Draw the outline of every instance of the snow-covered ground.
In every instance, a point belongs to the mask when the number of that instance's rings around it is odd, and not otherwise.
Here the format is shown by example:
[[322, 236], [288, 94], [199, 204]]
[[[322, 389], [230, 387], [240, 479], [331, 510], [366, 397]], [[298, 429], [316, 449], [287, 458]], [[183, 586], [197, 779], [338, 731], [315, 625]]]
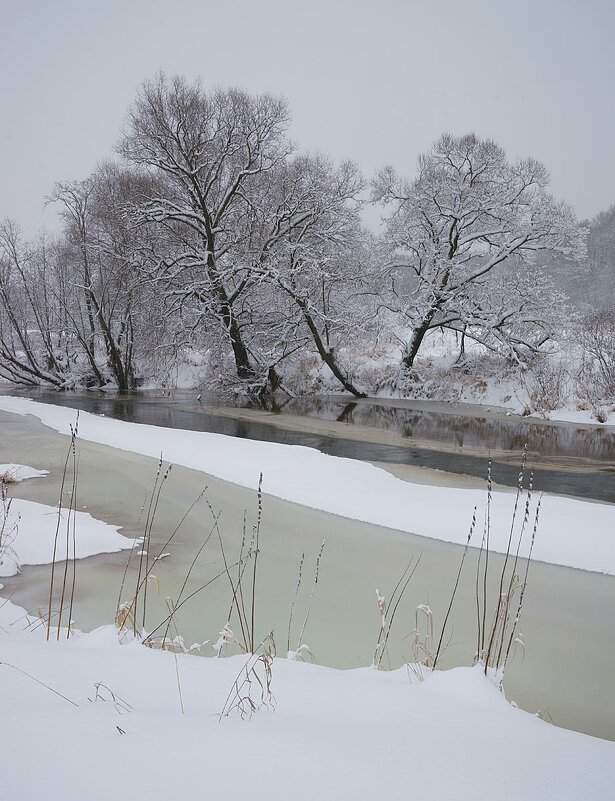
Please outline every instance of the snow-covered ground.
[[[478, 507], [478, 522], [472, 543], [479, 546], [482, 533], [486, 493], [476, 489], [431, 486], [406, 482], [375, 466], [358, 461], [329, 456], [310, 448], [244, 440], [221, 435], [135, 424], [81, 412], [79, 418], [79, 438], [155, 458], [163, 456], [165, 460], [207, 473], [242, 486], [255, 488], [262, 471], [264, 491], [280, 498], [342, 516], [454, 543], [465, 544], [474, 508]], [[542, 498], [539, 526], [532, 557], [546, 562], [615, 575], [615, 549], [612, 542], [615, 529], [615, 505], [595, 503], [552, 495]], [[68, 435], [75, 422], [76, 412], [68, 408], [35, 402], [28, 399], [1, 396], [0, 409], [19, 414], [31, 414], [55, 430]], [[515, 496], [509, 492], [493, 491], [490, 548], [503, 553], [507, 550]], [[536, 502], [536, 495], [530, 505], [528, 526], [520, 550], [521, 556], [528, 552]], [[520, 512], [517, 516], [518, 524], [524, 515]]]
[[[615, 743], [558, 728], [508, 703], [496, 683], [478, 667], [434, 672], [408, 666], [391, 673], [369, 669], [342, 671], [280, 658], [271, 662], [271, 694], [263, 697], [258, 678], [264, 682], [263, 664], [246, 656], [212, 659], [153, 650], [136, 641], [121, 644], [113, 625], [85, 634], [53, 631], [48, 643], [44, 623], [5, 599], [0, 599], [0, 705], [5, 725], [0, 727], [0, 788], [11, 801], [130, 798], [146, 796], [153, 801], [204, 793], [227, 799], [371, 799], [381, 796], [395, 799], [420, 794], [439, 799], [554, 801], [608, 799], [615, 782]], [[392, 503], [401, 521], [401, 512], [423, 525], [455, 496], [441, 494], [446, 488], [412, 487], [371, 466], [326, 456], [312, 450], [125, 423], [80, 413], [79, 436], [156, 457], [163, 452], [167, 458], [253, 487], [259, 469], [270, 477], [275, 494], [295, 495], [314, 506], [332, 505], [334, 498], [379, 518]], [[58, 510], [36, 503], [12, 499], [10, 514], [19, 516], [19, 533], [12, 543], [21, 563], [38, 564], [51, 560]], [[613, 522], [613, 507], [554, 498], [551, 509], [565, 535], [550, 542], [554, 552], [577, 558], [567, 520], [578, 509], [577, 523], [594, 509], [608, 516], [590, 518], [584, 544], [595, 560], [607, 566], [607, 543], [591, 536], [592, 528]], [[133, 545], [114, 528], [79, 511], [75, 519], [77, 557]], [[75, 418], [71, 410], [2, 397], [0, 405], [18, 413], [31, 413], [65, 433]], [[14, 475], [26, 478], [39, 472], [22, 465], [11, 465]], [[257, 709], [247, 720], [240, 717], [238, 701], [248, 710], [250, 697]], [[67, 517], [63, 517], [58, 557], [63, 559]], [[439, 519], [453, 528], [460, 506]], [[494, 510], [511, 494], [495, 493]], [[372, 502], [360, 507], [359, 499], [369, 494]], [[461, 494], [457, 501], [465, 506], [472, 499]], [[419, 506], [435, 504], [435, 508], [423, 513]]]
[[[148, 649], [137, 642], [119, 645], [116, 629], [110, 626], [65, 640], [46, 642], [43, 625], [9, 602], [0, 602], [0, 704], [5, 725], [0, 728], [0, 782], [2, 796], [13, 801], [147, 798], [155, 801], [204, 795], [227, 799], [354, 799], [425, 797], [463, 801], [551, 801], [605, 801], [615, 785], [615, 743], [557, 728], [511, 705], [479, 668], [462, 668], [431, 674], [419, 683], [408, 668], [386, 673], [368, 669], [340, 671], [277, 658], [271, 668], [272, 709], [261, 708], [246, 721], [236, 711], [219, 718], [237, 677], [243, 675], [247, 657], [209, 659]], [[253, 681], [252, 698], [258, 704], [261, 689]]]
[[[572, 340], [554, 343], [553, 351], [529, 366], [523, 366], [507, 363], [503, 357], [493, 355], [482, 346], [468, 340], [464, 360], [458, 361], [460, 342], [452, 331], [434, 331], [425, 339], [414, 367], [414, 377], [401, 374], [401, 343], [409, 339], [411, 331], [399, 328], [392, 337], [377, 344], [371, 341], [358, 341], [340, 348], [338, 357], [356, 384], [373, 397], [381, 398], [464, 402], [504, 410], [514, 414], [585, 424], [615, 426], [615, 397], [610, 402], [594, 397], [589, 380], [580, 380], [578, 376], [584, 354]], [[285, 381], [298, 395], [315, 395], [340, 392], [339, 383], [318, 358], [302, 356], [285, 366]], [[178, 386], [194, 386], [199, 374], [186, 370], [178, 371]], [[200, 381], [207, 380], [207, 371], [204, 365]]]

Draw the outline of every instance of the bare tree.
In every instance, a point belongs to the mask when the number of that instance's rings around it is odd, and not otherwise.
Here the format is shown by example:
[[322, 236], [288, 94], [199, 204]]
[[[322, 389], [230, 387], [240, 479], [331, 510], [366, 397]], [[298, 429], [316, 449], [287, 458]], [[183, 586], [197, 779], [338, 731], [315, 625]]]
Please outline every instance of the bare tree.
[[277, 228], [284, 220], [285, 235], [266, 251], [259, 267], [265, 278], [287, 298], [289, 319], [296, 319], [298, 328], [307, 333], [306, 344], [312, 347], [344, 388], [356, 396], [365, 395], [353, 382], [351, 366], [342, 364], [339, 354], [341, 344], [354, 340], [370, 318], [372, 294], [363, 293], [370, 274], [368, 236], [360, 224], [358, 198], [364, 184], [356, 167], [348, 162], [335, 167], [323, 156], [300, 156], [279, 169], [268, 194], [273, 200], [270, 213], [274, 215]]
[[70, 275], [74, 291], [66, 310], [92, 372], [93, 382], [101, 386], [112, 381], [121, 390], [133, 389], [136, 383], [135, 358], [146, 343], [154, 343], [160, 317], [155, 314], [157, 307], [151, 286], [142, 269], [143, 249], [148, 243], [141, 232], [135, 236], [125, 212], [126, 207], [144, 192], [147, 185], [140, 177], [111, 163], [106, 163], [85, 181], [58, 184], [51, 199], [62, 203], [62, 215], [65, 221], [63, 257], [65, 274]]
[[603, 401], [612, 401], [615, 397], [615, 305], [587, 315], [578, 325], [577, 337], [586, 357], [582, 369], [581, 379], [586, 384], [591, 384], [592, 395]]
[[451, 320], [447, 327], [461, 331], [463, 337], [476, 341], [491, 351], [508, 356], [515, 362], [536, 355], [559, 336], [574, 321], [575, 315], [568, 304], [566, 295], [558, 289], [553, 279], [538, 264], [529, 269], [526, 264], [511, 257], [506, 264], [499, 266], [482, 279], [473, 283], [470, 291], [457, 297], [458, 321]]
[[588, 229], [588, 264], [591, 280], [586, 283], [590, 303], [599, 309], [606, 309], [612, 304], [615, 297], [615, 206], [611, 206], [608, 210], [600, 213], [590, 222]]
[[120, 145], [120, 151], [127, 160], [159, 178], [159, 188], [135, 209], [135, 219], [142, 224], [156, 224], [165, 228], [167, 236], [165, 248], [152, 257], [152, 267], [178, 312], [188, 304], [196, 305], [206, 324], [214, 321], [220, 326], [232, 349], [238, 378], [242, 381], [260, 383], [257, 367], [253, 363], [244, 332], [251, 323], [251, 312], [248, 295], [257, 278], [253, 266], [284, 232], [282, 228], [264, 229], [258, 207], [264, 197], [260, 179], [284, 161], [291, 149], [284, 135], [289, 120], [285, 101], [267, 95], [251, 96], [239, 90], [219, 90], [208, 94], [198, 83], [191, 84], [179, 77], [168, 79], [162, 75], [143, 84], [130, 114], [126, 131]]
[[[545, 168], [531, 158], [511, 164], [501, 148], [491, 141], [481, 140], [473, 134], [458, 138], [444, 134], [420, 160], [418, 176], [412, 181], [401, 180], [390, 167], [380, 172], [373, 184], [373, 199], [393, 208], [386, 224], [386, 237], [391, 253], [388, 275], [390, 283], [390, 305], [413, 330], [404, 350], [403, 361], [405, 368], [411, 368], [427, 333], [434, 328], [449, 327], [486, 340], [491, 333], [500, 338], [509, 330], [516, 330], [516, 341], [509, 339], [507, 345], [518, 356], [526, 345], [531, 348], [538, 322], [532, 310], [529, 328], [533, 337], [522, 336], [520, 323], [528, 306], [513, 300], [509, 306], [499, 292], [497, 308], [490, 301], [490, 278], [513, 264], [529, 271], [539, 266], [541, 252], [558, 253], [565, 257], [580, 253], [582, 246], [578, 226], [570, 208], [552, 198], [546, 191], [548, 180]], [[503, 325], [503, 321], [514, 322], [514, 327]]]
[[25, 243], [16, 224], [6, 220], [0, 227], [0, 376], [15, 383], [30, 385], [46, 384], [62, 387], [70, 384], [70, 373], [78, 355], [58, 298], [65, 290], [57, 270], [54, 248], [43, 238], [34, 246]]

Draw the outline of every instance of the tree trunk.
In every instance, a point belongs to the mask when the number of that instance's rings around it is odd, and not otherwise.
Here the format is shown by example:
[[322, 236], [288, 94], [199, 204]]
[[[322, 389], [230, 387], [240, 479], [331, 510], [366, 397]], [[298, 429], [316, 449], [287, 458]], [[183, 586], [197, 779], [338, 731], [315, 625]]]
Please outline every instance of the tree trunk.
[[323, 361], [329, 368], [336, 378], [345, 389], [356, 397], [361, 398], [366, 397], [366, 394], [357, 389], [336, 363], [332, 348], [327, 348], [322, 339], [315, 323], [308, 310], [306, 302], [299, 297], [293, 296], [295, 301], [301, 309], [303, 316], [312, 336], [320, 356]]
[[[247, 349], [243, 340], [240, 326], [234, 312], [233, 303], [218, 275], [214, 256], [215, 248], [214, 237], [208, 226], [204, 241], [204, 245], [209, 252], [207, 260], [207, 271], [217, 299], [219, 312], [230, 340], [235, 361], [237, 375], [240, 380], [250, 381], [256, 380], [256, 372], [252, 367]], [[197, 206], [197, 211], [207, 214], [204, 204], [199, 210]]]
[[249, 355], [241, 334], [241, 330], [230, 304], [224, 302], [221, 312], [230, 340], [233, 351], [235, 361], [237, 376], [242, 380], [254, 380], [256, 377], [256, 373], [250, 362]]
[[466, 328], [465, 324], [461, 333], [461, 338], [460, 351], [457, 359], [455, 363], [457, 364], [463, 362], [465, 357], [465, 348]]
[[422, 343], [426, 334], [429, 329], [429, 323], [423, 322], [419, 327], [414, 329], [411, 340], [407, 345], [403, 358], [403, 365], [407, 370], [411, 370]]

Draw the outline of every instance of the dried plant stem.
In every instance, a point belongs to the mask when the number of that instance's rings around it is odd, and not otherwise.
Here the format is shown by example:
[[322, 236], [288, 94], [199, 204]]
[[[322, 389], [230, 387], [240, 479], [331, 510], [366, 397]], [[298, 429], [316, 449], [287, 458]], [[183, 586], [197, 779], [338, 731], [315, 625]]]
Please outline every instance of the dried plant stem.
[[[181, 685], [178, 660], [178, 655], [175, 649], [172, 649], [175, 664], [176, 680], [181, 711], [182, 715], [185, 714], [185, 710]], [[175, 628], [176, 636], [178, 636], [178, 632], [174, 617], [175, 611], [175, 606], [171, 600], [167, 598], [167, 607], [170, 613], [171, 621]]]
[[[382, 610], [382, 623], [375, 651], [374, 665], [378, 670], [381, 665], [383, 657], [387, 647], [388, 641], [398, 607], [413, 576], [421, 560], [421, 555], [417, 560], [411, 559], [394, 588], [388, 608], [385, 605]], [[388, 620], [386, 616], [388, 609], [392, 609]]]
[[250, 635], [249, 648], [250, 652], [254, 652], [255, 632], [255, 604], [256, 588], [257, 566], [259, 551], [260, 528], [262, 519], [262, 486], [263, 474], [260, 473], [259, 478], [257, 494], [258, 511], [257, 512], [257, 521], [255, 529], [254, 559], [253, 563], [252, 586], [251, 612]]
[[57, 515], [51, 566], [51, 571], [48, 606], [46, 639], [50, 640], [51, 628], [52, 604], [53, 592], [54, 588], [58, 540], [62, 516], [62, 504], [67, 472], [71, 451], [71, 447], [69, 446], [64, 462], [58, 504], [58, 511]]
[[298, 651], [303, 643], [303, 637], [310, 616], [312, 604], [316, 588], [319, 578], [319, 573], [321, 560], [324, 549], [327, 540], [323, 539], [316, 561], [315, 576], [307, 608], [305, 617], [299, 636], [297, 643], [297, 649]]
[[[143, 584], [149, 577], [157, 561], [165, 551], [179, 531], [187, 518], [194, 508], [203, 498], [208, 488], [206, 485], [188, 508], [174, 530], [169, 536], [166, 541], [162, 546], [142, 580], [138, 588], [139, 590]], [[132, 555], [137, 544], [133, 544], [126, 562], [117, 602], [116, 613], [116, 618], [122, 604], [121, 600], [128, 570]], [[128, 608], [133, 608], [131, 603]], [[143, 506], [141, 513], [143, 512]]]
[[[174, 613], [181, 604], [183, 594], [191, 574], [202, 552], [208, 543], [217, 524], [217, 519], [215, 523], [212, 527], [203, 542], [199, 547], [193, 558], [188, 570], [185, 576], [177, 598], [173, 606]], [[163, 637], [163, 642], [167, 640], [169, 627], [172, 620], [174, 623], [174, 618], [170, 618]]]
[[515, 579], [517, 575], [517, 568], [520, 550], [529, 518], [530, 507], [532, 498], [533, 480], [533, 470], [530, 474], [523, 519], [516, 549], [514, 561], [510, 573], [510, 577], [506, 597], [504, 623], [500, 633], [498, 650], [496, 660], [496, 665], [500, 665], [505, 638], [506, 628], [509, 619], [510, 605], [515, 587]]
[[75, 707], [80, 707], [77, 703], [29, 673], [18, 667], [10, 663], [4, 661], [0, 661], [0, 666], [4, 666], [12, 669], [29, 678], [40, 685], [44, 687], [56, 695], [60, 697]]
[[531, 558], [535, 541], [538, 526], [542, 496], [540, 495], [537, 505], [535, 514], [530, 546], [527, 558], [524, 577], [521, 587], [517, 611], [511, 629], [508, 643], [504, 659], [504, 667], [506, 666], [514, 639], [514, 636], [520, 619], [523, 606], [525, 592], [527, 585], [528, 576]]
[[162, 453], [158, 462], [152, 491], [149, 502], [145, 525], [144, 534], [139, 556], [139, 564], [133, 600], [130, 605], [130, 610], [132, 611], [133, 623], [133, 636], [137, 636], [137, 624], [138, 610], [137, 608], [138, 598], [141, 586], [141, 578], [143, 567], [143, 556], [145, 548], [145, 544], [155, 496], [162, 468], [163, 460]]
[[303, 551], [299, 564], [298, 577], [294, 595], [290, 609], [287, 642], [287, 653], [290, 652], [290, 645], [292, 622], [294, 610], [300, 587], [302, 580], [302, 572], [305, 558], [305, 554]]
[[476, 523], [476, 513], [477, 509], [475, 506], [468, 535], [462, 556], [448, 607], [444, 619], [433, 663], [433, 670], [436, 668], [440, 654], [445, 631], [457, 591], [463, 567], [468, 551]]
[[491, 629], [487, 651], [484, 662], [484, 671], [486, 675], [493, 652], [494, 643], [502, 611], [504, 579], [509, 558], [519, 502], [523, 487], [523, 482], [526, 456], [527, 452], [527, 442], [523, 450], [515, 500], [504, 563], [500, 574], [499, 591], [493, 622]]
[[[179, 603], [177, 603], [174, 609], [174, 614], [186, 603], [202, 591], [207, 588], [217, 580], [226, 574], [227, 570], [222, 570], [212, 578], [199, 587], [191, 593]], [[170, 616], [167, 616], [152, 632], [148, 634], [144, 641], [146, 643], [151, 642], [154, 635], [168, 623]], [[229, 567], [231, 568], [236, 567], [239, 563], [238, 561]]]
[[[147, 592], [148, 586], [147, 577], [151, 569], [149, 562], [149, 551], [151, 543], [151, 534], [158, 507], [162, 489], [172, 469], [173, 465], [169, 464], [158, 487], [152, 513], [145, 530], [145, 535], [143, 545], [141, 551], [141, 558], [145, 560], [145, 578], [143, 582], [143, 601], [142, 624], [142, 630], [145, 630], [146, 624]], [[135, 612], [137, 607], [135, 602]], [[152, 566], [155, 564], [152, 560]]]
[[[272, 709], [274, 704], [271, 688], [272, 670], [272, 664], [275, 657], [275, 642], [273, 636], [273, 631], [270, 631], [249, 656], [246, 662], [236, 677], [231, 687], [219, 716], [219, 721], [230, 714], [233, 709], [237, 709], [243, 718], [251, 715], [258, 707], [251, 696], [251, 691], [253, 682], [257, 683], [260, 690], [260, 704]], [[260, 663], [265, 677], [261, 679], [256, 670]], [[261, 654], [257, 652], [262, 649]]]
[[229, 611], [229, 621], [232, 611], [233, 603], [238, 603], [237, 609], [244, 638], [244, 645], [247, 645], [247, 630], [248, 626], [244, 595], [243, 590], [243, 576], [248, 563], [247, 560], [243, 562], [243, 558], [245, 546], [247, 526], [246, 512], [244, 509], [242, 531], [242, 537], [239, 558], [239, 564], [237, 572], [237, 581], [236, 586], [238, 589], [233, 598]]
[[[231, 602], [227, 622], [230, 623], [233, 607], [236, 608], [243, 639], [245, 651], [250, 650], [247, 638], [247, 621], [244, 622], [244, 615], [242, 615], [242, 609], [239, 604], [239, 590], [242, 575], [241, 568], [238, 572], [238, 580], [236, 584], [230, 571], [220, 530], [219, 523], [220, 513], [215, 513], [211, 505], [207, 501], [207, 505], [214, 520], [214, 524], [212, 530], [216, 531], [225, 569], [230, 585], [232, 593]], [[240, 550], [240, 560], [243, 555], [243, 549], [245, 541], [245, 529], [242, 536], [242, 544]]]
[[[77, 429], [71, 428], [71, 439], [70, 452], [72, 455], [72, 480], [70, 500], [67, 510], [66, 531], [66, 536], [65, 541], [66, 551], [62, 581], [62, 586], [59, 610], [58, 624], [55, 638], [59, 641], [64, 607], [64, 602], [68, 576], [68, 571], [70, 563], [70, 545], [71, 523], [74, 525], [74, 518], [76, 511], [75, 503], [76, 497], [77, 470], [76, 453], [76, 447], [75, 442]], [[69, 630], [70, 628], [70, 617], [69, 619]]]
[[[67, 633], [67, 639], [70, 637], [73, 614], [75, 596], [76, 582], [76, 567], [77, 563], [76, 554], [76, 515], [73, 516], [72, 539], [73, 552], [72, 567], [72, 580], [70, 597]], [[76, 511], [77, 505], [77, 486], [75, 483], [74, 502], [74, 508]], [[79, 461], [77, 457], [77, 461], [75, 465], [75, 471], [78, 472]]]
[[483, 598], [482, 621], [480, 625], [480, 645], [478, 651], [478, 659], [482, 658], [485, 646], [487, 606], [487, 594], [489, 563], [489, 553], [490, 537], [491, 515], [492, 489], [492, 462], [489, 458], [488, 469], [488, 474], [486, 524], [485, 547], [485, 559], [483, 577]]

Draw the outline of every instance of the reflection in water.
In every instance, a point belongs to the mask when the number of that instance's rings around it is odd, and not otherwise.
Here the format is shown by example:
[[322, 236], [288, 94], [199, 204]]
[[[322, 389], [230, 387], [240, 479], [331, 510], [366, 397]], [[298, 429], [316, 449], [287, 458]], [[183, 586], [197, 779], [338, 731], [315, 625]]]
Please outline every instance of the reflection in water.
[[280, 416], [291, 415], [364, 426], [396, 434], [411, 441], [399, 445], [340, 436], [323, 435], [316, 431], [294, 430], [270, 424], [266, 419], [238, 419], [230, 415], [213, 414], [204, 407], [208, 400], [199, 400], [195, 391], [177, 391], [171, 395], [142, 392], [137, 395], [117, 395], [88, 392], [58, 392], [42, 389], [27, 391], [11, 389], [7, 394], [23, 394], [40, 401], [62, 405], [131, 422], [223, 434], [240, 438], [312, 447], [334, 456], [403, 465], [422, 466], [485, 478], [489, 454], [493, 455], [493, 479], [500, 484], [517, 486], [519, 457], [527, 441], [535, 469], [534, 487], [538, 490], [615, 502], [615, 431], [606, 428], [561, 424], [536, 423], [515, 418], [457, 415], [425, 409], [395, 407], [370, 401], [352, 402], [330, 399], [292, 399], [275, 410]]
[[279, 412], [371, 427], [390, 431], [404, 437], [476, 449], [513, 451], [520, 452], [527, 441], [529, 449], [544, 456], [584, 457], [596, 460], [615, 461], [615, 430], [597, 427], [582, 427], [574, 424], [560, 425], [523, 421], [516, 417], [509, 419], [477, 417], [381, 405], [369, 402], [347, 403], [307, 398], [290, 400]]

